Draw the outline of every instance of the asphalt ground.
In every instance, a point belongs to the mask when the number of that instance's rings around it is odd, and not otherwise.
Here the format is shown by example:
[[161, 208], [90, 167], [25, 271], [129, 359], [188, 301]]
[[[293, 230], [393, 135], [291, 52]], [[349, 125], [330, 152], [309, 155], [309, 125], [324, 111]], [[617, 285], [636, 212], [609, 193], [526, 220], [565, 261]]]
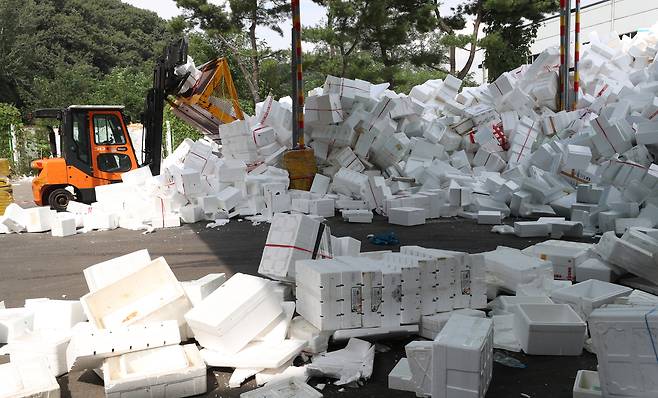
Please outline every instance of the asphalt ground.
[[[256, 274], [270, 224], [253, 225], [248, 221], [232, 221], [228, 225], [214, 229], [207, 229], [204, 222], [146, 234], [136, 231], [121, 230], [94, 232], [63, 238], [52, 238], [49, 233], [12, 235], [0, 235], [0, 300], [4, 300], [8, 308], [22, 306], [26, 298], [48, 297], [54, 299], [77, 299], [88, 292], [82, 271], [86, 267], [130, 252], [147, 248], [153, 257], [164, 256], [179, 280], [192, 280], [213, 272], [225, 272], [229, 276], [238, 272]], [[362, 242], [362, 252], [399, 248], [377, 246], [368, 242], [367, 235], [394, 231], [403, 245], [415, 245], [474, 253], [491, 250], [501, 245], [522, 249], [544, 239], [524, 239], [490, 233], [490, 226], [480, 226], [471, 220], [457, 219], [441, 219], [421, 226], [403, 227], [389, 225], [384, 218], [376, 217], [372, 224], [349, 224], [335, 217], [327, 221], [333, 235], [340, 236], [352, 236]], [[521, 353], [507, 353], [528, 366], [524, 369], [511, 368], [495, 363], [492, 381], [486, 398], [545, 398], [572, 397], [572, 389], [577, 370], [582, 369], [596, 370], [596, 357], [585, 352], [577, 357], [527, 356]], [[340, 387], [329, 384], [322, 391], [325, 397], [415, 397], [413, 393], [387, 389], [387, 376], [400, 358], [405, 356], [403, 347], [410, 341], [421, 338], [414, 336], [383, 339], [376, 355], [372, 378], [358, 388]], [[72, 373], [58, 378], [63, 397], [104, 397], [102, 380], [91, 371]], [[239, 389], [229, 389], [227, 384], [232, 369], [208, 368], [208, 393], [204, 397], [239, 397], [240, 393], [255, 388], [255, 381], [252, 377]], [[24, 207], [30, 204], [29, 182], [14, 187], [16, 201]], [[328, 379], [312, 378], [308, 384], [329, 383]], [[332, 344], [329, 350], [341, 348], [341, 344]]]

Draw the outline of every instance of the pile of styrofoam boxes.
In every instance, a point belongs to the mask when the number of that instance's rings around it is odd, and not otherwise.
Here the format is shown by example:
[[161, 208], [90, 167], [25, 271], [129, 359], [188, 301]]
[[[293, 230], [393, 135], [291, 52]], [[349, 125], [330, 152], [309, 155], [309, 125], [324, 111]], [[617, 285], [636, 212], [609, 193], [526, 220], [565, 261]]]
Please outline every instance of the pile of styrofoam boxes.
[[295, 268], [297, 311], [309, 322], [320, 330], [384, 328], [420, 323], [422, 317], [463, 308], [486, 308], [486, 291], [484, 263], [480, 256], [412, 246], [401, 247], [400, 253], [385, 253], [381, 259], [375, 260], [366, 256], [354, 257], [337, 256], [332, 259], [298, 261]]
[[413, 341], [405, 347], [407, 357], [401, 359], [389, 376], [389, 387], [414, 392], [419, 396], [444, 397], [459, 396], [484, 397], [491, 381], [493, 368], [493, 321], [483, 318], [453, 315], [433, 341]]
[[[451, 76], [414, 86], [408, 95], [388, 90], [389, 84], [374, 85], [364, 81], [327, 76], [324, 86], [310, 91], [306, 104], [306, 142], [313, 148], [319, 168], [310, 193], [288, 192], [288, 173], [278, 167], [283, 153], [291, 146], [291, 98], [276, 101], [271, 97], [256, 105], [256, 115], [220, 126], [218, 133], [196, 142], [187, 139], [164, 161], [161, 175], [153, 177], [146, 168], [126, 173], [123, 183], [97, 187], [93, 209], [68, 209], [73, 213], [84, 216], [84, 229], [171, 227], [183, 222], [257, 216], [267, 220], [278, 212], [295, 212], [330, 217], [337, 209], [348, 222], [371, 222], [373, 210], [398, 225], [419, 225], [432, 218], [460, 216], [477, 220], [482, 224], [498, 224], [510, 214], [540, 220], [515, 222], [515, 233], [522, 237], [572, 237], [613, 231], [619, 235], [632, 227], [652, 228], [658, 225], [658, 164], [654, 164], [658, 139], [655, 129], [658, 104], [653, 87], [658, 79], [656, 56], [658, 25], [631, 38], [592, 33], [582, 55], [581, 92], [574, 111], [559, 111], [554, 97], [558, 90], [557, 67], [560, 55], [556, 47], [545, 50], [534, 62], [503, 74], [492, 83], [460, 90], [462, 81]], [[21, 219], [12, 215], [2, 218], [0, 232], [20, 231], [27, 227]], [[72, 233], [72, 218], [68, 215], [53, 228], [57, 236]], [[48, 221], [30, 223], [30, 230], [49, 230]]]

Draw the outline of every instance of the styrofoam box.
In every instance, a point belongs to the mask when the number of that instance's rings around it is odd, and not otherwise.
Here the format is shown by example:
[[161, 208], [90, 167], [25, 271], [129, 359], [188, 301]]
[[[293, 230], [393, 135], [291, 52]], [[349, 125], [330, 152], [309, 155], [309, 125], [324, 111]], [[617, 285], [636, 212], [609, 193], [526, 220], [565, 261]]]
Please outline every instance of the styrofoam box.
[[573, 389], [573, 398], [598, 398], [602, 397], [601, 387], [598, 373], [597, 371], [579, 370], [577, 373]]
[[518, 314], [515, 317], [515, 332], [525, 353], [531, 355], [555, 355], [576, 356], [581, 354], [585, 336], [586, 324], [570, 306], [565, 304], [518, 304]]
[[201, 346], [225, 353], [235, 353], [239, 351], [258, 335], [282, 313], [283, 309], [268, 280], [254, 276], [238, 273], [228, 280], [184, 316], [188, 324], [194, 333], [195, 338]]
[[592, 246], [591, 244], [556, 240], [549, 240], [529, 247], [521, 251], [525, 254], [537, 257], [543, 260], [551, 261], [554, 272], [554, 278], [558, 280], [574, 280], [576, 277], [576, 272], [577, 266], [588, 258], [588, 251]]
[[409, 226], [420, 225], [425, 224], [425, 220], [426, 210], [422, 208], [406, 207], [390, 208], [388, 214], [388, 223], [398, 225]]
[[36, 232], [42, 232], [47, 231], [51, 229], [51, 217], [52, 219], [51, 211], [49, 207], [38, 207], [34, 208], [24, 209], [26, 220], [25, 218], [27, 232], [33, 233]]
[[613, 307], [603, 307], [593, 311], [589, 320], [589, 328], [595, 350], [597, 354], [599, 375], [603, 397], [641, 397], [646, 398], [658, 396], [658, 365], [649, 332], [653, 334], [654, 342], [658, 328], [658, 312], [654, 311], [654, 306], [617, 306]]
[[16, 338], [23, 335], [32, 329], [34, 316], [32, 312], [24, 308], [11, 308], [9, 309], [0, 309], [0, 344], [9, 343], [13, 341]]
[[26, 361], [14, 361], [0, 365], [0, 396], [9, 398], [22, 397], [56, 398], [60, 398], [60, 388], [55, 376], [51, 373], [46, 360], [42, 358]]
[[388, 388], [391, 389], [404, 391], [415, 392], [415, 389], [412, 380], [412, 376], [408, 360], [407, 358], [401, 358], [393, 369], [388, 376]]
[[477, 223], [481, 225], [494, 225], [501, 224], [503, 217], [502, 213], [499, 211], [478, 211], [477, 216]]
[[91, 266], [83, 270], [84, 277], [91, 293], [110, 284], [140, 269], [147, 265], [152, 261], [147, 248], [102, 262]]
[[[298, 261], [296, 265], [296, 311], [320, 331], [332, 331], [342, 328], [342, 304], [339, 300], [343, 297], [341, 288], [336, 287], [342, 283], [341, 271], [334, 267], [335, 261], [328, 259], [324, 260], [306, 260]], [[351, 295], [346, 302], [351, 303], [353, 298]], [[351, 286], [347, 286], [346, 290], [351, 290]]]
[[34, 314], [33, 327], [33, 331], [67, 331], [76, 324], [87, 320], [80, 301], [78, 300], [54, 300], [43, 298], [38, 299], [27, 299], [25, 302], [25, 308]]
[[258, 389], [243, 393], [239, 396], [242, 398], [288, 398], [292, 397], [299, 398], [321, 398], [323, 395], [319, 392], [298, 378], [293, 377], [281, 380], [269, 382], [264, 386]]
[[614, 302], [616, 298], [627, 296], [632, 292], [632, 288], [627, 287], [607, 282], [592, 279], [587, 281], [579, 283], [553, 291], [550, 295], [554, 302], [568, 304], [586, 321], [593, 310], [602, 306], [602, 305]]
[[43, 332], [45, 333], [26, 334], [13, 340], [7, 347], [12, 362], [18, 361], [19, 362], [32, 361], [38, 358], [45, 358], [51, 371], [54, 376], [59, 376], [68, 372], [66, 357], [66, 350], [69, 344], [70, 336], [67, 332]]
[[192, 396], [207, 392], [207, 378], [206, 367], [195, 344], [167, 346], [125, 354], [117, 357], [108, 358], [103, 365], [105, 392], [107, 398], [140, 398], [144, 396], [174, 398]]
[[76, 325], [73, 329], [70, 343], [66, 349], [66, 361], [68, 370], [96, 369], [101, 367], [104, 359], [132, 352], [169, 345], [179, 344], [182, 340], [177, 321], [171, 320], [142, 325], [114, 328], [110, 330], [97, 330], [87, 322]]
[[493, 368], [493, 323], [490, 319], [453, 315], [434, 341], [432, 353], [432, 391], [431, 396], [435, 398], [474, 397], [484, 398], [491, 381]]
[[298, 214], [287, 214], [277, 213], [273, 217], [258, 271], [261, 275], [266, 275], [276, 279], [294, 281], [295, 269], [295, 262], [300, 260], [311, 259], [318, 234], [320, 224], [310, 217]]
[[549, 297], [541, 296], [506, 296], [500, 295], [491, 304], [494, 315], [514, 314], [518, 313], [518, 304], [555, 304]]
[[471, 309], [459, 309], [457, 310], [433, 315], [423, 316], [421, 319], [420, 332], [420, 336], [429, 339], [434, 340], [444, 327], [450, 318], [454, 315], [470, 316], [474, 317], [485, 318], [486, 316], [485, 312], [483, 311]]
[[185, 323], [183, 315], [191, 308], [191, 304], [179, 282], [164, 259], [160, 257], [144, 267], [103, 288], [82, 297], [81, 302], [90, 322], [98, 329], [110, 329], [114, 327], [125, 326], [167, 320], [176, 320], [181, 328]]
[[592, 279], [608, 282], [613, 282], [619, 277], [610, 264], [597, 258], [590, 258], [580, 263], [576, 268], [576, 281], [581, 282]]

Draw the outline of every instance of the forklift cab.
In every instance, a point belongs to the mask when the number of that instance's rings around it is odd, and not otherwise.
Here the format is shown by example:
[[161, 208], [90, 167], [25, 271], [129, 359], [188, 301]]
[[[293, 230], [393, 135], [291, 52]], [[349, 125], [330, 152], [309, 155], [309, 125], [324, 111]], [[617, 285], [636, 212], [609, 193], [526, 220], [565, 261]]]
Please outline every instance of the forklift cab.
[[40, 172], [31, 185], [35, 203], [39, 205], [48, 205], [57, 210], [65, 210], [70, 199], [88, 203], [95, 201], [95, 187], [121, 181], [121, 174], [140, 167], [127, 128], [127, 118], [123, 113], [123, 106], [75, 105], [62, 110], [54, 109], [35, 110], [33, 118], [59, 119], [60, 153], [56, 153], [54, 131], [50, 128], [52, 157], [35, 160], [31, 166]]

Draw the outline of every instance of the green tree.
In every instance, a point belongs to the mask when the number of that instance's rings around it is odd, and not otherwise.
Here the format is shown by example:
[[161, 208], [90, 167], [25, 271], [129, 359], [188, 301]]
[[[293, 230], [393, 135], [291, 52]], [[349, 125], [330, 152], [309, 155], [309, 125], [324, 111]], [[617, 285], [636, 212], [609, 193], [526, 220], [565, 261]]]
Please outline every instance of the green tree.
[[[278, 54], [269, 49], [257, 36], [256, 28], [260, 26], [269, 28], [280, 34], [283, 33], [279, 26], [289, 15], [290, 11], [289, 1], [283, 0], [229, 0], [229, 9], [210, 3], [206, 0], [176, 0], [177, 5], [185, 10], [185, 14], [188, 20], [205, 31], [211, 37], [217, 37], [221, 42], [227, 53], [231, 54], [236, 62], [254, 101], [259, 102], [264, 94], [261, 85], [261, 62]], [[246, 27], [246, 33], [242, 32]]]

